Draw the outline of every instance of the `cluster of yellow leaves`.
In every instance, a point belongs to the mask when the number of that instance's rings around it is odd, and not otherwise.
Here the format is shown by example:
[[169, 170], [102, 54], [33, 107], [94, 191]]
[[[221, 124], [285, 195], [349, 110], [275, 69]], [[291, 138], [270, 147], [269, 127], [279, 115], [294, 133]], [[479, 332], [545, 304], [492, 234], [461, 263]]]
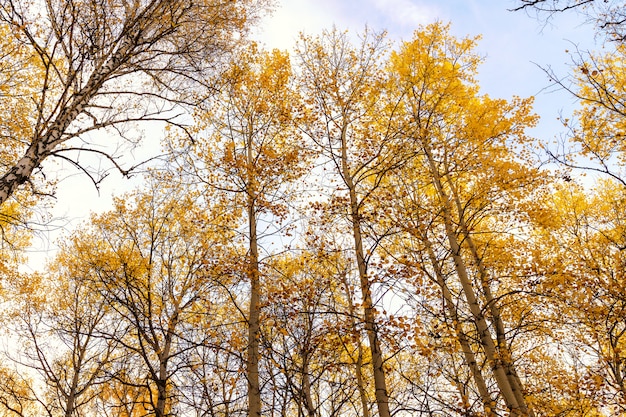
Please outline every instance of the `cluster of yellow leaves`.
[[198, 173], [210, 185], [231, 195], [227, 198], [237, 201], [244, 196], [255, 204], [256, 213], [269, 212], [278, 219], [285, 218], [287, 213], [279, 195], [287, 190], [285, 186], [303, 174], [310, 151], [303, 147], [298, 135], [297, 126], [306, 116], [299, 95], [294, 87], [292, 69], [288, 54], [275, 50], [269, 52], [261, 50], [254, 43], [238, 53], [225, 74], [222, 92], [212, 99], [208, 110], [199, 110], [197, 115], [199, 138], [193, 151], [200, 159], [205, 170]]
[[612, 180], [600, 180], [590, 191], [569, 182], [556, 189], [548, 208], [554, 216], [552, 224], [544, 224], [535, 231], [542, 234], [539, 241], [543, 250], [533, 256], [544, 276], [538, 279], [535, 289], [546, 295], [552, 303], [544, 308], [545, 318], [553, 324], [556, 333], [551, 336], [562, 346], [573, 346], [575, 351], [585, 359], [581, 361], [585, 368], [578, 389], [588, 393], [589, 407], [598, 407], [610, 397], [610, 405], [624, 402], [624, 364], [626, 360], [624, 315], [626, 311], [626, 283], [625, 274], [626, 258], [624, 254], [626, 217], [623, 201], [623, 186]]

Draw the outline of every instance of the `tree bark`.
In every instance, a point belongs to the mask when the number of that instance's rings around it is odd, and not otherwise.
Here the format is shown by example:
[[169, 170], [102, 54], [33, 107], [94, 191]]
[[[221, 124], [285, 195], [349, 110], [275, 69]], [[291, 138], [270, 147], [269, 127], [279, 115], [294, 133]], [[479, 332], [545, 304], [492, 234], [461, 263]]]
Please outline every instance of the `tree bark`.
[[260, 285], [256, 206], [256, 193], [254, 185], [255, 181], [253, 169], [254, 163], [254, 158], [252, 146], [252, 135], [250, 133], [247, 144], [247, 162], [248, 166], [247, 191], [247, 208], [249, 235], [249, 248], [248, 275], [250, 282], [250, 299], [248, 325], [247, 368], [248, 392], [248, 417], [261, 417], [261, 398], [259, 376], [259, 350], [260, 328]]
[[372, 298], [371, 284], [367, 275], [367, 265], [365, 257], [361, 227], [361, 218], [359, 210], [359, 204], [355, 185], [349, 168], [346, 143], [347, 125], [344, 124], [341, 135], [341, 174], [348, 189], [350, 200], [350, 219], [352, 227], [356, 258], [363, 301], [364, 323], [369, 341], [372, 359], [376, 401], [380, 417], [390, 417], [389, 403], [383, 357], [379, 339], [377, 326], [375, 320], [375, 311]]
[[478, 332], [479, 338], [491, 367], [501, 394], [508, 409], [513, 417], [528, 415], [523, 413], [516, 394], [503, 364], [491, 335], [488, 324], [475, 292], [467, 270], [466, 264], [461, 253], [461, 247], [453, 225], [452, 212], [452, 204], [449, 196], [444, 189], [438, 169], [436, 165], [431, 151], [427, 145], [423, 144], [424, 149], [434, 185], [442, 203], [444, 225], [454, 264], [461, 286]]

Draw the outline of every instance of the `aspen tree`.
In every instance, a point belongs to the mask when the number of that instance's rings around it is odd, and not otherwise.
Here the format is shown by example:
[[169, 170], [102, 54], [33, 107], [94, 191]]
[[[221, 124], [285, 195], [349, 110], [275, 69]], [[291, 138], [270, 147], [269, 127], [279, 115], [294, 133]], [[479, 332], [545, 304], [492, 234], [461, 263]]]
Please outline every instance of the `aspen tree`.
[[100, 330], [102, 339], [116, 341], [116, 360], [107, 367], [114, 380], [113, 389], [120, 389], [120, 396], [103, 391], [113, 402], [135, 397], [137, 404], [131, 408], [139, 410], [143, 409], [162, 417], [176, 412], [181, 394], [174, 381], [187, 366], [187, 351], [199, 344], [209, 344], [211, 339], [204, 336], [209, 330], [196, 325], [204, 315], [208, 314], [208, 303], [212, 287], [222, 278], [212, 270], [213, 261], [221, 256], [225, 240], [232, 236], [221, 233], [228, 218], [219, 207], [214, 210], [206, 207], [200, 208], [198, 195], [187, 191], [181, 195], [170, 189], [153, 185], [152, 189], [117, 199], [113, 210], [93, 217], [89, 226], [73, 235], [66, 250], [76, 253], [76, 257], [64, 256], [93, 292], [100, 295], [106, 302], [107, 321], [118, 324], [120, 331], [114, 332], [110, 325]]
[[248, 405], [250, 417], [261, 417], [263, 409], [260, 375], [261, 320], [263, 267], [262, 241], [267, 232], [259, 228], [259, 222], [269, 222], [277, 235], [289, 212], [289, 201], [294, 198], [294, 189], [290, 188], [303, 173], [308, 163], [308, 152], [302, 145], [297, 129], [298, 122], [306, 117], [299, 94], [294, 88], [291, 64], [288, 54], [277, 50], [264, 51], [252, 42], [237, 54], [224, 74], [222, 92], [213, 97], [206, 111], [200, 110], [197, 115], [199, 123], [197, 138], [191, 153], [181, 155], [182, 164], [194, 180], [205, 184], [208, 190], [216, 190], [226, 204], [243, 215], [247, 253], [241, 255], [240, 267], [250, 286], [248, 312], [244, 319], [248, 327], [246, 357], [246, 375], [248, 382]]
[[397, 108], [397, 98], [385, 93], [386, 76], [383, 64], [387, 46], [383, 34], [373, 34], [366, 31], [357, 45], [352, 45], [346, 33], [335, 30], [325, 32], [318, 38], [302, 37], [298, 50], [302, 70], [301, 83], [307, 95], [312, 114], [315, 120], [305, 131], [338, 180], [339, 184], [330, 206], [333, 211], [345, 213], [347, 225], [352, 241], [354, 261], [359, 279], [361, 304], [365, 330], [368, 340], [372, 363], [376, 404], [381, 417], [391, 416], [389, 394], [385, 372], [385, 356], [383, 351], [376, 308], [375, 282], [377, 273], [370, 266], [371, 259], [377, 255], [376, 248], [380, 237], [366, 231], [372, 224], [367, 216], [375, 211], [376, 191], [390, 172], [405, 161], [407, 156], [397, 141], [398, 130], [393, 115]]
[[[26, 375], [29, 369], [35, 377], [23, 380], [29, 394], [21, 396], [34, 404], [38, 403], [46, 412], [64, 416], [71, 416], [84, 413], [91, 405], [95, 392], [109, 379], [105, 370], [111, 362], [116, 344], [102, 338], [104, 327], [108, 325], [113, 333], [116, 326], [108, 321], [106, 303], [98, 293], [93, 293], [87, 283], [76, 272], [68, 255], [66, 264], [62, 260], [50, 267], [50, 275], [39, 274], [23, 275], [6, 286], [10, 293], [19, 296], [8, 308], [8, 316], [5, 325], [23, 348], [19, 352], [7, 351], [9, 362]], [[43, 391], [38, 385], [43, 382]]]
[[[488, 360], [501, 395], [512, 415], [531, 416], [533, 412], [526, 403], [524, 389], [514, 367], [499, 306], [493, 294], [491, 279], [483, 262], [483, 255], [478, 251], [475, 237], [480, 229], [481, 220], [490, 216], [486, 211], [490, 200], [521, 198], [520, 190], [528, 181], [540, 184], [536, 172], [509, 150], [505, 138], [526, 147], [527, 139], [523, 130], [533, 125], [535, 118], [529, 112], [530, 100], [515, 99], [511, 103], [479, 96], [474, 76], [480, 59], [472, 53], [474, 39], [455, 39], [449, 36], [445, 25], [434, 24], [417, 31], [413, 40], [405, 43], [391, 57], [392, 67], [404, 96], [408, 122], [405, 129], [420, 156], [406, 167], [425, 170], [430, 190], [424, 198], [433, 198], [431, 205], [437, 211], [436, 216], [448, 246], [449, 255], [468, 309], [471, 314], [481, 348]], [[485, 412], [490, 413], [490, 399], [483, 386], [480, 390]], [[482, 377], [477, 378], [474, 366], [475, 380], [480, 387]], [[471, 357], [467, 357], [467, 365], [473, 364]], [[463, 333], [457, 331], [457, 336], [463, 340]], [[413, 175], [407, 171], [405, 178]], [[440, 286], [444, 293], [447, 286]]]

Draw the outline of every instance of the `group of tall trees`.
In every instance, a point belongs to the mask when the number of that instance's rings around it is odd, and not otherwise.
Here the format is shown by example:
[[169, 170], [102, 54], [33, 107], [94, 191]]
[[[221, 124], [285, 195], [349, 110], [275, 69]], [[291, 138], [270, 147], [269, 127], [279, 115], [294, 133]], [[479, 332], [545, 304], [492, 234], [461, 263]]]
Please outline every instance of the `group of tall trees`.
[[[366, 30], [357, 40], [336, 29], [300, 38], [292, 56], [282, 51], [266, 51], [246, 37], [248, 28], [272, 4], [261, 0], [141, 0], [36, 1], [0, 0], [0, 201], [2, 320], [7, 342], [0, 368], [0, 416], [381, 416], [626, 416], [626, 224], [623, 128], [624, 106], [623, 6], [620, 2], [521, 0], [518, 8], [552, 13], [576, 9], [594, 22], [609, 46], [603, 54], [575, 52], [574, 85], [553, 73], [552, 78], [580, 99], [580, 109], [565, 123], [570, 143], [548, 152], [560, 169], [547, 171], [536, 158], [543, 143], [525, 132], [536, 124], [531, 98], [496, 99], [481, 93], [475, 77], [482, 59], [475, 51], [476, 38], [453, 38], [447, 25], [438, 22], [418, 29], [412, 39], [394, 45], [381, 33]], [[98, 184], [105, 172], [90, 169], [83, 161], [84, 153], [97, 154], [125, 175], [131, 172], [118, 153], [141, 141], [142, 122], [165, 128], [164, 157], [150, 164], [142, 187], [115, 200], [112, 210], [94, 216], [64, 238], [55, 259], [41, 271], [26, 274], [18, 269], [29, 241], [28, 218], [56, 185], [44, 174], [50, 158], [68, 160]], [[593, 184], [572, 180], [574, 168], [601, 174]]]

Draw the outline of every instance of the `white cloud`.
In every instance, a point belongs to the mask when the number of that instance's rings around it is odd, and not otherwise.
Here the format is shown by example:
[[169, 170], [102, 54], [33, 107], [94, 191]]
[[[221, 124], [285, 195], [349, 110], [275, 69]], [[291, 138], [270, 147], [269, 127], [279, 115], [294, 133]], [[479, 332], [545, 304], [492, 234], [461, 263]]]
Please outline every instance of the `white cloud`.
[[331, 0], [283, 0], [271, 16], [263, 20], [259, 26], [257, 33], [254, 37], [259, 40], [270, 48], [289, 49], [293, 47], [301, 31], [309, 34], [316, 34], [327, 28], [332, 27], [335, 23], [338, 27], [342, 27], [342, 22], [338, 21], [341, 16], [336, 7], [337, 3]]
[[300, 32], [304, 32], [308, 34], [318, 34], [324, 29], [329, 29], [334, 25], [340, 29], [346, 29], [360, 33], [366, 25], [375, 30], [387, 29], [392, 38], [409, 38], [418, 26], [440, 19], [449, 20], [447, 16], [442, 16], [442, 11], [440, 7], [423, 1], [405, 0], [283, 0], [272, 15], [262, 21], [254, 37], [270, 48], [288, 49], [292, 48]]

